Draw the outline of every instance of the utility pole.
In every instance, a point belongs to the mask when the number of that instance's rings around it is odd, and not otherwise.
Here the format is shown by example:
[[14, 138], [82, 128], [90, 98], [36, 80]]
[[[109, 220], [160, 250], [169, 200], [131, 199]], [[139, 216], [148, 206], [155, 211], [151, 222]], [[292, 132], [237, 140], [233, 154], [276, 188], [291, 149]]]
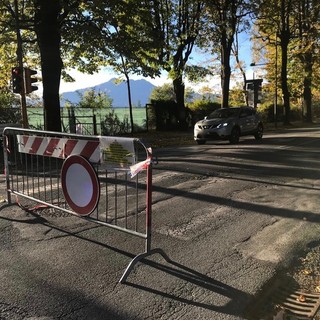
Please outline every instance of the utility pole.
[[22, 73], [22, 79], [23, 77], [22, 85], [22, 89], [20, 95], [21, 108], [22, 120], [22, 127], [25, 128], [29, 128], [28, 121], [26, 103], [26, 99], [25, 80], [24, 82], [25, 76], [25, 71], [23, 65], [23, 57], [22, 40], [20, 32], [19, 10], [18, 7], [18, 0], [14, 0], [15, 10], [15, 21], [16, 25], [17, 45], [17, 56], [18, 66], [20, 69]]

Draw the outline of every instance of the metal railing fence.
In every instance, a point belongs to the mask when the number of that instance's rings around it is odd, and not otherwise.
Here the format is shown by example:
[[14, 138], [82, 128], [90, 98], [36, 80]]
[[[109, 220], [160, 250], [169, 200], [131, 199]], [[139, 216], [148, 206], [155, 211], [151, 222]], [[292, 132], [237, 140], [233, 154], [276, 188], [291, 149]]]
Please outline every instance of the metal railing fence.
[[[29, 208], [35, 203], [39, 204], [46, 208], [53, 208], [114, 229], [136, 236], [145, 240], [145, 252], [137, 257], [131, 262], [120, 281], [124, 282], [129, 273], [136, 263], [148, 255], [158, 252], [170, 261], [161, 249], [151, 249], [152, 173], [152, 156], [140, 140], [129, 138], [89, 136], [7, 127], [3, 133], [3, 147], [7, 194], [7, 202], [13, 203], [13, 195], [18, 203], [25, 208]], [[72, 170], [79, 167], [83, 161], [85, 170], [83, 177], [87, 175], [86, 169], [92, 181], [96, 181], [85, 194], [73, 194], [78, 187], [72, 180], [78, 177], [71, 175]], [[86, 213], [81, 212], [82, 204], [74, 206], [75, 199], [86, 197], [88, 192], [93, 207]], [[140, 163], [143, 170], [137, 170], [137, 174], [132, 178], [132, 167], [139, 167]], [[71, 159], [81, 162], [70, 163]], [[130, 153], [126, 152], [132, 147]], [[93, 180], [92, 176], [98, 178]], [[80, 208], [79, 213], [76, 208]], [[68, 189], [70, 184], [72, 188]]]

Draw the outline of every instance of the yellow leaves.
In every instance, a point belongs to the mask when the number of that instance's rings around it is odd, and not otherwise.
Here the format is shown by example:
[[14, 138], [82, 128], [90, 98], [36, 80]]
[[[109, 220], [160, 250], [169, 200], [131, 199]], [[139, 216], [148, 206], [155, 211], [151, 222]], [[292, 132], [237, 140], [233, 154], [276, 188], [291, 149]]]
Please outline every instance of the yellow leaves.
[[304, 302], [306, 302], [306, 297], [305, 296], [301, 294], [296, 300], [303, 303]]
[[300, 272], [305, 275], [309, 275], [313, 272], [312, 271], [308, 269], [304, 269]]

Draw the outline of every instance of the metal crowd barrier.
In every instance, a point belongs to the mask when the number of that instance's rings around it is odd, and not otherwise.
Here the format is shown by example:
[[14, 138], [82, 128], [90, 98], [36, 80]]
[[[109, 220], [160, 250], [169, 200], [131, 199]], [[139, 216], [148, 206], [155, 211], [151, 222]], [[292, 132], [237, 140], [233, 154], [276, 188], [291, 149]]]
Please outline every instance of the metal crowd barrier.
[[152, 254], [157, 253], [161, 254], [168, 262], [172, 262], [161, 249], [151, 249], [152, 225], [152, 152], [139, 139], [131, 138], [95, 136], [90, 136], [6, 127], [3, 132], [3, 145], [7, 198], [9, 204], [13, 203], [13, 196], [18, 204], [27, 210], [31, 210], [33, 203], [38, 204], [32, 208], [49, 208], [62, 211], [101, 225], [110, 227], [145, 240], [145, 251], [131, 261], [120, 280], [123, 283], [137, 262]]

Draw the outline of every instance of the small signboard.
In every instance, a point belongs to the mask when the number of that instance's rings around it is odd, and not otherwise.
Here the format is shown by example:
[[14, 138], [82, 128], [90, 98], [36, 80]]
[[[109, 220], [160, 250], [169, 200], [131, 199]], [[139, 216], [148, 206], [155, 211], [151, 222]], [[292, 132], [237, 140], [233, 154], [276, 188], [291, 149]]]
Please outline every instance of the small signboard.
[[81, 156], [77, 155], [70, 155], [64, 162], [61, 171], [62, 190], [66, 200], [71, 209], [76, 213], [83, 216], [91, 214], [97, 206], [100, 196], [100, 184], [96, 172], [88, 160]]

